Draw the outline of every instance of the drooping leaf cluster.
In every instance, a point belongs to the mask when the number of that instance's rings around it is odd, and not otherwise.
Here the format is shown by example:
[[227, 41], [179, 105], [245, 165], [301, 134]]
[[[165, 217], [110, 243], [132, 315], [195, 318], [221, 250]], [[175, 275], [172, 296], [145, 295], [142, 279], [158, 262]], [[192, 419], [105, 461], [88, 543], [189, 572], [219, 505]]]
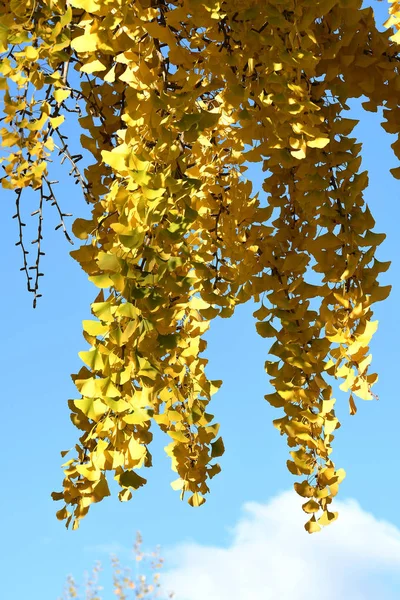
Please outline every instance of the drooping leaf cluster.
[[[331, 446], [339, 422], [335, 414], [331, 377], [341, 380], [340, 388], [349, 393], [350, 413], [356, 413], [356, 398], [371, 400], [377, 375], [369, 372], [369, 344], [378, 323], [372, 319], [372, 305], [388, 296], [390, 288], [379, 286], [378, 276], [390, 266], [375, 259], [375, 251], [385, 236], [374, 231], [374, 220], [362, 196], [369, 178], [361, 168], [361, 145], [351, 134], [357, 122], [347, 117], [349, 99], [365, 96], [364, 109], [374, 111], [383, 106], [385, 131], [400, 134], [399, 84], [399, 2], [391, 2], [387, 32], [378, 31], [372, 8], [361, 8], [361, 0], [48, 0], [0, 1], [0, 88], [4, 90], [3, 147], [3, 186], [16, 192], [20, 240], [28, 282], [37, 297], [39, 285], [30, 279], [18, 207], [22, 192], [27, 186], [40, 191], [37, 274], [39, 276], [41, 205], [49, 198], [59, 210], [48, 174], [48, 159], [54, 150], [71, 164], [71, 171], [93, 209], [90, 219], [75, 219], [73, 231], [83, 244], [71, 253], [99, 291], [92, 307], [93, 319], [83, 322], [84, 337], [91, 348], [79, 354], [85, 366], [73, 377], [80, 396], [69, 402], [72, 421], [81, 432], [75, 456], [64, 464], [63, 490], [52, 497], [65, 503], [56, 515], [76, 528], [91, 505], [110, 494], [106, 474], [111, 471], [121, 488], [119, 499], [125, 501], [146, 482], [137, 470], [151, 466], [151, 427], [158, 426], [172, 439], [166, 449], [179, 478], [172, 484], [194, 507], [204, 503], [210, 479], [221, 470], [213, 461], [225, 450], [208, 405], [221, 382], [207, 380], [204, 335], [215, 316], [230, 317], [238, 304], [253, 300], [260, 303], [255, 313], [257, 333], [273, 341], [265, 367], [275, 391], [265, 398], [282, 413], [273, 423], [291, 447], [288, 468], [299, 479], [294, 488], [305, 500], [303, 507], [310, 517], [305, 528], [312, 533], [337, 518], [330, 505], [345, 474], [332, 463]], [[82, 147], [92, 155], [92, 163], [81, 174], [62, 127], [74, 112], [78, 114]], [[244, 177], [248, 163], [260, 163], [265, 173], [262, 197]], [[391, 146], [400, 159], [400, 140]], [[400, 179], [400, 167], [391, 171]]]

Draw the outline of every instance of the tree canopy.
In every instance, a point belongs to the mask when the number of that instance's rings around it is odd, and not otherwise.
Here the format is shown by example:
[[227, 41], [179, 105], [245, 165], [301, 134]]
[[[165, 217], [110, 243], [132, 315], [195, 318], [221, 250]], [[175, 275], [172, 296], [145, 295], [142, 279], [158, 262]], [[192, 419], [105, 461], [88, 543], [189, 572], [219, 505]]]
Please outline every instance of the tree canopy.
[[[151, 465], [151, 426], [159, 426], [171, 439], [166, 451], [178, 476], [172, 486], [195, 507], [204, 504], [210, 481], [221, 469], [215, 461], [225, 450], [208, 403], [222, 382], [207, 379], [204, 334], [215, 317], [230, 317], [238, 304], [253, 300], [260, 304], [254, 315], [258, 334], [273, 341], [265, 367], [275, 391], [265, 397], [282, 415], [273, 422], [290, 447], [289, 471], [298, 478], [294, 488], [304, 499], [303, 510], [310, 515], [305, 527], [311, 533], [337, 518], [330, 506], [346, 473], [331, 461], [332, 444], [338, 424], [331, 382], [336, 378], [349, 396], [350, 413], [356, 413], [356, 398], [371, 400], [377, 375], [370, 372], [370, 341], [377, 328], [371, 307], [388, 296], [391, 287], [379, 285], [378, 276], [390, 266], [374, 258], [376, 249], [386, 236], [374, 231], [374, 219], [362, 196], [369, 178], [361, 168], [361, 144], [351, 135], [357, 121], [347, 117], [349, 100], [362, 97], [365, 111], [383, 110], [383, 128], [390, 134], [400, 133], [400, 3], [391, 1], [386, 32], [378, 29], [372, 8], [362, 8], [361, 0], [0, 0], [0, 88], [3, 94], [2, 143], [3, 188], [15, 191], [19, 240], [28, 289], [39, 299], [43, 204], [48, 200], [60, 214], [60, 226], [70, 240], [50, 175], [53, 153], [71, 164], [71, 173], [92, 209], [91, 218], [76, 218], [71, 230], [83, 244], [71, 253], [97, 289], [90, 320], [83, 321], [83, 334], [91, 349], [79, 353], [84, 365], [73, 377], [79, 397], [69, 401], [72, 421], [80, 432], [75, 455], [64, 464], [63, 489], [52, 497], [65, 503], [56, 515], [75, 529], [92, 505], [110, 494], [106, 473], [113, 472], [122, 502], [147, 481], [137, 471]], [[34, 263], [29, 263], [20, 206], [26, 187], [37, 191], [38, 231]], [[80, 171], [81, 153], [70, 148], [65, 125], [78, 119], [83, 150], [91, 155], [91, 164]], [[259, 163], [265, 174], [262, 194], [255, 193], [245, 174], [248, 163]], [[391, 145], [400, 159], [400, 139]], [[400, 180], [400, 166], [391, 173]]]

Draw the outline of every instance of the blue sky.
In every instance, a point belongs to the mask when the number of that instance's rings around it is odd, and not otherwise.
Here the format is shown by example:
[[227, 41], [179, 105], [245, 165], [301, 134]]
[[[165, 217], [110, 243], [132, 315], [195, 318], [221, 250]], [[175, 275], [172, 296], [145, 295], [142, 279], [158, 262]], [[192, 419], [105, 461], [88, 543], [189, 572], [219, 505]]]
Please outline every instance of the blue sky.
[[[262, 398], [270, 390], [263, 366], [270, 342], [256, 335], [251, 306], [239, 307], [233, 319], [215, 321], [208, 336], [209, 377], [224, 380], [224, 385], [213, 400], [213, 411], [220, 424], [227, 451], [220, 461], [224, 472], [212, 480], [212, 491], [203, 507], [193, 510], [169, 486], [174, 477], [162, 448], [168, 440], [157, 434], [153, 446], [154, 467], [146, 473], [149, 483], [128, 503], [120, 503], [115, 496], [92, 508], [77, 532], [67, 531], [55, 517], [56, 504], [50, 499], [51, 490], [60, 489], [62, 476], [60, 451], [74, 446], [77, 432], [69, 421], [68, 398], [76, 396], [70, 375], [80, 367], [77, 352], [86, 348], [81, 332], [81, 321], [89, 316], [89, 306], [97, 293], [77, 264], [69, 256], [70, 248], [60, 233], [52, 231], [57, 223], [48, 206], [45, 229], [42, 292], [36, 311], [31, 308], [32, 297], [25, 290], [17, 237], [12, 194], [3, 191], [4, 246], [0, 308], [2, 316], [2, 457], [3, 492], [0, 498], [2, 546], [0, 597], [7, 599], [55, 600], [61, 593], [65, 577], [71, 572], [77, 579], [100, 558], [107, 566], [109, 549], [118, 544], [123, 554], [132, 545], [136, 529], [141, 531], [149, 548], [161, 543], [172, 563], [183, 546], [230, 548], [236, 528], [243, 522], [243, 505], [249, 502], [266, 507], [278, 496], [286, 507], [285, 491], [292, 489], [294, 478], [286, 471], [287, 446], [270, 422], [279, 415]], [[400, 182], [393, 179], [388, 170], [399, 165], [389, 145], [395, 140], [379, 127], [379, 114], [363, 113], [355, 105], [354, 114], [363, 120], [355, 132], [364, 144], [364, 168], [369, 170], [370, 184], [365, 197], [376, 220], [376, 231], [387, 233], [387, 240], [379, 248], [378, 259], [394, 261], [390, 270], [380, 281], [393, 284], [393, 292], [385, 303], [377, 305], [375, 315], [381, 323], [372, 345], [373, 365], [381, 377], [376, 387], [380, 402], [359, 402], [357, 416], [349, 417], [346, 393], [338, 393], [337, 409], [343, 427], [336, 434], [334, 456], [336, 463], [348, 472], [340, 491], [340, 500], [357, 499], [364, 511], [374, 514], [374, 528], [382, 518], [400, 529], [398, 462], [398, 424], [400, 420], [398, 389], [400, 322], [398, 316], [400, 301], [400, 255], [398, 248], [400, 213]], [[57, 194], [64, 209], [79, 217], [86, 210], [79, 191], [64, 175]], [[380, 598], [392, 598], [400, 588], [399, 581], [395, 576], [376, 588]], [[329, 536], [321, 537], [315, 546], [328, 553]], [[384, 22], [387, 8], [385, 3], [378, 4], [378, 21]], [[28, 196], [25, 205], [26, 215], [35, 210], [34, 200]], [[293, 526], [300, 533], [303, 516], [298, 508], [299, 518]], [[277, 512], [281, 524], [292, 518]], [[371, 539], [364, 542], [373, 544], [375, 528], [359, 530], [371, 531]], [[261, 183], [260, 173], [252, 172], [257, 186]], [[351, 564], [340, 566], [345, 574]]]

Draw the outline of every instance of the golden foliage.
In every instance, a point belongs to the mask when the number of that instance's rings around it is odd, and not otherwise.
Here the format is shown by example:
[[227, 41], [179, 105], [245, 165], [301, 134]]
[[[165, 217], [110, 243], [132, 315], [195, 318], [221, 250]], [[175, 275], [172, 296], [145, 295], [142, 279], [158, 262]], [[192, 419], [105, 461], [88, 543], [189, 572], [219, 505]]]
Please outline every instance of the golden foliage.
[[[214, 461], [225, 449], [207, 405], [221, 382], [206, 379], [203, 335], [214, 317], [231, 317], [237, 304], [255, 299], [261, 306], [254, 314], [259, 335], [274, 339], [265, 368], [276, 391], [265, 398], [284, 413], [273, 424], [287, 439], [290, 450], [289, 471], [301, 479], [294, 487], [305, 500], [309, 533], [337, 518], [330, 506], [346, 473], [335, 467], [331, 455], [334, 432], [338, 427], [329, 375], [342, 381], [340, 388], [350, 393], [350, 413], [356, 413], [355, 397], [370, 401], [377, 375], [369, 373], [369, 344], [376, 327], [371, 306], [389, 295], [390, 287], [381, 287], [376, 279], [389, 265], [376, 260], [374, 252], [385, 236], [374, 232], [374, 220], [362, 196], [369, 177], [361, 168], [361, 144], [350, 134], [357, 122], [346, 117], [348, 99], [366, 96], [365, 110], [384, 106], [384, 130], [399, 135], [399, 33], [378, 31], [371, 8], [361, 8], [361, 0], [220, 0], [29, 0], [0, 3], [1, 89], [5, 90], [2, 146], [7, 149], [3, 187], [17, 191], [17, 216], [21, 191], [27, 187], [40, 190], [40, 199], [54, 199], [47, 171], [48, 158], [55, 149], [72, 164], [72, 172], [93, 209], [90, 219], [76, 219], [72, 230], [83, 245], [72, 253], [99, 292], [92, 306], [93, 320], [84, 321], [84, 336], [91, 349], [79, 353], [85, 366], [73, 377], [80, 397], [69, 402], [72, 420], [81, 433], [75, 456], [64, 464], [63, 490], [52, 495], [66, 504], [56, 515], [76, 528], [91, 505], [110, 494], [105, 474], [110, 470], [121, 487], [120, 500], [124, 501], [147, 481], [136, 471], [151, 466], [151, 426], [157, 425], [172, 439], [166, 449], [179, 478], [172, 484], [195, 507], [205, 502], [209, 479], [221, 470]], [[61, 132], [77, 102], [82, 146], [94, 159], [82, 176]], [[265, 174], [263, 200], [244, 176], [247, 162], [262, 163]], [[399, 2], [392, 2], [387, 27], [399, 30]], [[400, 140], [391, 145], [400, 158]], [[40, 229], [36, 272], [39, 276]], [[400, 166], [392, 174], [400, 178]]]

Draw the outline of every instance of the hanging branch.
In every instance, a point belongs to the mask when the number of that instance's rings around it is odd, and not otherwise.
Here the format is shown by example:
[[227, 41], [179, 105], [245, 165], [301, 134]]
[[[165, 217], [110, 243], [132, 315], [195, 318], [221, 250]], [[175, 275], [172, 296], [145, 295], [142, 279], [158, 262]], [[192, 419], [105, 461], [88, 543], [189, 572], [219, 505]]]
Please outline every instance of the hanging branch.
[[14, 245], [22, 247], [21, 248], [23, 260], [23, 267], [20, 268], [20, 271], [24, 271], [26, 277], [27, 289], [29, 293], [34, 291], [31, 287], [31, 280], [32, 278], [29, 274], [27, 258], [26, 258], [29, 253], [26, 249], [24, 245], [23, 234], [23, 229], [26, 225], [22, 220], [20, 210], [20, 205], [22, 193], [22, 188], [16, 189], [16, 212], [12, 218], [17, 219], [19, 232], [19, 241]]
[[75, 183], [80, 185], [83, 191], [85, 200], [88, 204], [94, 201], [93, 197], [91, 194], [89, 186], [81, 172], [77, 164], [84, 157], [80, 154], [76, 154], [72, 155], [69, 150], [68, 146], [65, 141], [68, 137], [56, 129], [51, 133], [55, 133], [58, 137], [62, 145], [53, 144], [58, 151], [58, 156], [62, 155], [61, 164], [62, 164], [67, 160], [71, 163], [72, 167], [68, 174], [75, 179]]
[[[37, 299], [43, 295], [39, 293], [39, 278], [44, 275], [40, 270], [40, 258], [45, 255], [41, 248], [41, 242], [43, 238], [42, 232], [43, 228], [43, 201], [49, 201], [56, 209], [60, 218], [60, 223], [54, 228], [57, 230], [62, 228], [64, 235], [69, 243], [74, 244], [67, 230], [64, 219], [66, 217], [73, 216], [69, 213], [64, 213], [61, 209], [57, 200], [52, 186], [58, 182], [50, 181], [44, 175], [43, 180], [47, 187], [47, 193], [44, 192], [43, 182], [39, 189], [39, 206], [37, 210], [31, 213], [31, 216], [38, 215], [38, 219], [37, 238], [30, 243], [37, 244], [36, 260], [34, 265], [28, 266], [27, 256], [29, 253], [24, 244], [23, 228], [27, 225], [22, 221], [21, 210], [22, 187], [16, 190], [16, 212], [12, 218], [17, 219], [19, 240], [16, 242], [16, 246], [21, 246], [23, 261], [23, 265], [20, 270], [25, 273], [28, 293], [34, 293], [33, 308], [37, 307]], [[35, 271], [35, 278], [33, 283], [29, 271]]]
[[32, 270], [36, 271], [34, 284], [33, 289], [29, 290], [34, 293], [33, 308], [36, 308], [37, 303], [37, 299], [43, 295], [38, 293], [39, 289], [39, 278], [45, 274], [41, 273], [39, 268], [40, 264], [40, 259], [44, 254], [41, 249], [41, 242], [43, 238], [42, 234], [43, 216], [43, 201], [45, 198], [43, 190], [43, 184], [42, 184], [39, 191], [40, 197], [38, 210], [31, 214], [33, 215], [38, 214], [38, 221], [37, 238], [30, 243], [37, 245], [36, 261], [34, 265], [28, 268]]
[[46, 184], [48, 189], [48, 194], [44, 195], [45, 200], [51, 202], [51, 206], [55, 207], [58, 213], [60, 218], [60, 222], [55, 228], [55, 230], [62, 228], [64, 235], [69, 243], [73, 245], [73, 242], [68, 232], [65, 224], [64, 217], [70, 217], [73, 215], [70, 213], [63, 213], [56, 198], [55, 194], [53, 190], [52, 186], [58, 183], [58, 181], [49, 181], [45, 175], [43, 178]]

